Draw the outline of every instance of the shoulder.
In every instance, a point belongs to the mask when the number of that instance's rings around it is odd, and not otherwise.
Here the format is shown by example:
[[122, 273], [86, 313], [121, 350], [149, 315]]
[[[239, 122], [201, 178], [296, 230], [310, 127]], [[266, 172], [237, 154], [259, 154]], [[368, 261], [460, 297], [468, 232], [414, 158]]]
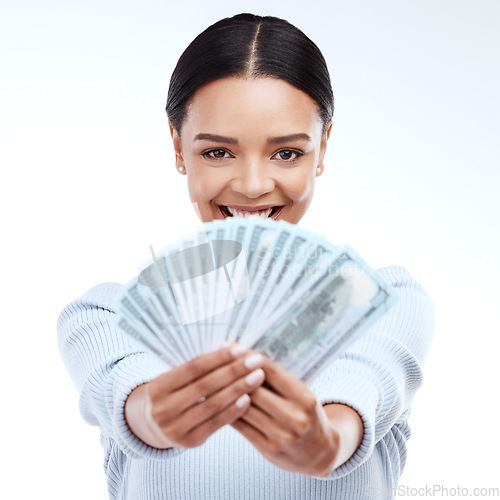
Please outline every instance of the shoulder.
[[430, 295], [424, 286], [414, 278], [406, 268], [398, 265], [382, 267], [378, 271], [383, 278], [398, 291], [400, 298], [400, 305], [413, 305], [413, 307], [418, 307], [426, 309], [430, 315], [434, 315], [434, 310], [433, 303]]
[[123, 285], [115, 282], [104, 282], [93, 287], [88, 290], [80, 297], [77, 300], [100, 307], [113, 309], [113, 303], [117, 294], [121, 290]]
[[432, 299], [425, 287], [411, 275], [407, 269], [401, 266], [390, 266], [379, 269], [380, 274], [397, 290], [399, 297], [398, 302], [381, 318], [377, 321], [372, 330], [377, 331], [383, 331], [397, 337], [406, 344], [411, 345], [420, 358], [424, 358], [427, 353], [434, 332], [435, 318], [435, 311]]
[[85, 303], [99, 307], [108, 308], [113, 309], [113, 303], [117, 295], [124, 285], [114, 282], [105, 282], [96, 285], [86, 291], [80, 296], [73, 300], [70, 304], [75, 303]]
[[81, 295], [70, 302], [63, 308], [58, 318], [58, 328], [59, 330], [67, 326], [75, 326], [75, 323], [80, 323], [93, 318], [108, 316], [116, 312], [114, 302], [116, 297], [123, 285], [113, 282], [105, 282], [94, 286]]
[[409, 286], [422, 287], [413, 277], [408, 270], [404, 267], [400, 265], [392, 265], [384, 267], [378, 269], [378, 272], [395, 287], [400, 287]]

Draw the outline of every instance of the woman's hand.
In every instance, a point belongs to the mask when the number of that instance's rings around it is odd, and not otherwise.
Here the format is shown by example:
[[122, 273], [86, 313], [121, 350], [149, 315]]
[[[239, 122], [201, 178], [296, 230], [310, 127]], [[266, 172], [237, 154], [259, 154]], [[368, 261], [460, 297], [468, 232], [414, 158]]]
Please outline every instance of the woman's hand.
[[199, 356], [188, 362], [173, 369], [138, 387], [131, 392], [125, 404], [125, 417], [130, 428], [137, 437], [151, 446], [164, 449], [174, 447], [189, 448], [199, 446], [213, 433], [221, 427], [234, 421], [243, 415], [250, 405], [250, 395], [264, 380], [264, 372], [259, 367], [263, 361], [263, 356], [238, 345], [228, 345], [216, 351]]
[[253, 393], [251, 406], [241, 418], [231, 425], [248, 439], [265, 458], [275, 465], [285, 470], [311, 476], [324, 477], [351, 457], [361, 442], [363, 427], [360, 417], [352, 408], [341, 404], [321, 405], [307, 385], [268, 358], [264, 357], [265, 386], [260, 387]]

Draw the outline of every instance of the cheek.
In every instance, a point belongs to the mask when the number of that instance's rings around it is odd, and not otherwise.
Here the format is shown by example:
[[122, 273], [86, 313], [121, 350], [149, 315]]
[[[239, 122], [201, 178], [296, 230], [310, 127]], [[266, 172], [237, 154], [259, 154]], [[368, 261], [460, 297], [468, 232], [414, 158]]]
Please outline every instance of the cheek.
[[315, 175], [309, 170], [302, 172], [298, 172], [294, 175], [288, 178], [286, 184], [286, 192], [288, 197], [297, 203], [307, 203], [314, 193]]
[[205, 202], [209, 201], [217, 195], [222, 186], [221, 177], [216, 175], [212, 172], [202, 172], [196, 168], [189, 169], [187, 174], [188, 190], [192, 201]]

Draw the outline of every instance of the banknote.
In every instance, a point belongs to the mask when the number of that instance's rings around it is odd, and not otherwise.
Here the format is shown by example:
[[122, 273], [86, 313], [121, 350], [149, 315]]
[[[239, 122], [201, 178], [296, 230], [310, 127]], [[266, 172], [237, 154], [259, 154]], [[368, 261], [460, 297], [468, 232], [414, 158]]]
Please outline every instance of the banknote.
[[274, 360], [296, 376], [310, 383], [326, 364], [338, 356], [362, 334], [366, 329], [398, 300], [398, 293], [380, 278], [371, 273], [351, 248], [345, 248], [343, 252], [332, 262], [322, 278], [312, 284], [310, 288], [297, 290], [289, 305], [277, 310], [255, 343], [251, 347]]
[[143, 344], [145, 348], [172, 366], [181, 364], [200, 354], [216, 349], [226, 340], [237, 341], [266, 355], [306, 382], [311, 382], [325, 367], [339, 356], [399, 299], [396, 290], [351, 247], [335, 245], [319, 234], [290, 223], [252, 216], [247, 218], [236, 217], [204, 223], [195, 233], [179, 237], [178, 242], [152, 254], [152, 260], [132, 279], [123, 286], [116, 299], [116, 325], [120, 330]]

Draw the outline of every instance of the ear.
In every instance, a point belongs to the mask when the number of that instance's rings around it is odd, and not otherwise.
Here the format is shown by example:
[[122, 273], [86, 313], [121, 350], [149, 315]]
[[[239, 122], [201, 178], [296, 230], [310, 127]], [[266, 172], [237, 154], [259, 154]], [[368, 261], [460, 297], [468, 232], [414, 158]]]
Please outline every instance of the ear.
[[176, 166], [179, 170], [179, 167], [185, 167], [182, 151], [181, 139], [179, 133], [168, 119], [169, 128], [171, 137], [172, 137], [173, 145], [175, 153], [175, 158]]
[[332, 120], [330, 120], [327, 124], [326, 129], [322, 137], [321, 143], [320, 146], [320, 153], [318, 165], [322, 172], [324, 168], [324, 157], [326, 153], [327, 145], [331, 132], [333, 124]]

